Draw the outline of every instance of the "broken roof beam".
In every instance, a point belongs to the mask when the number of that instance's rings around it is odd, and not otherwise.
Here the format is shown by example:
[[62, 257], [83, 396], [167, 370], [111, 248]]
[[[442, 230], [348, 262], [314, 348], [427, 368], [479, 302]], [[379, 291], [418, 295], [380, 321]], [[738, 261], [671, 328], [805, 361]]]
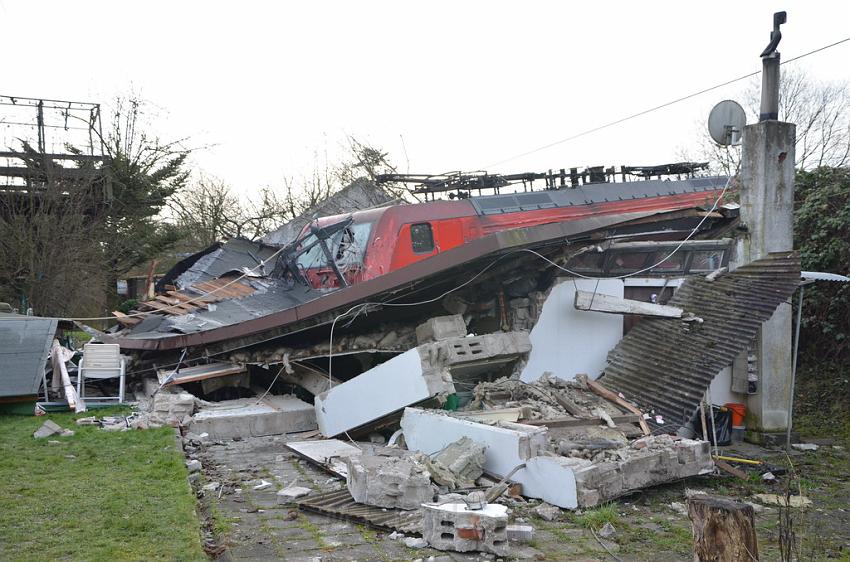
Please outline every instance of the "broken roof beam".
[[113, 311], [112, 314], [115, 318], [119, 324], [129, 327], [136, 325], [142, 321], [142, 319], [136, 316], [131, 316], [119, 311]]
[[[243, 373], [247, 370], [244, 365], [221, 362], [213, 362], [206, 364], [198, 365], [191, 367], [182, 368], [177, 371], [173, 369], [161, 369], [157, 371], [157, 376], [160, 383], [164, 386], [175, 384], [181, 384], [189, 382], [195, 382], [207, 379]], [[169, 379], [173, 373], [173, 377]]]
[[609, 295], [578, 290], [575, 294], [574, 306], [578, 310], [618, 314], [631, 314], [667, 318], [683, 318], [684, 310], [677, 307], [644, 302], [621, 298]]
[[643, 413], [635, 406], [617, 394], [604, 387], [602, 384], [592, 380], [585, 374], [578, 374], [576, 379], [598, 395], [624, 408], [640, 417], [639, 424], [645, 435], [651, 435], [650, 429], [643, 417]]

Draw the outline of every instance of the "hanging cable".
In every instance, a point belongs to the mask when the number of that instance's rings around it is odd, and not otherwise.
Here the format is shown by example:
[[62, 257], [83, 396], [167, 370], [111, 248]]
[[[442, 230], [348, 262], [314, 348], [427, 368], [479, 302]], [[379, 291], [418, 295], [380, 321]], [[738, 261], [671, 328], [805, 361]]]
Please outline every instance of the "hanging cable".
[[[684, 96], [638, 112], [616, 120], [581, 132], [576, 134], [490, 164], [482, 168], [486, 169], [494, 167], [568, 142], [648, 114], [687, 100], [760, 74], [762, 70], [758, 70]], [[850, 41], [850, 36], [835, 42], [786, 60], [779, 63], [782, 65], [790, 63]]]

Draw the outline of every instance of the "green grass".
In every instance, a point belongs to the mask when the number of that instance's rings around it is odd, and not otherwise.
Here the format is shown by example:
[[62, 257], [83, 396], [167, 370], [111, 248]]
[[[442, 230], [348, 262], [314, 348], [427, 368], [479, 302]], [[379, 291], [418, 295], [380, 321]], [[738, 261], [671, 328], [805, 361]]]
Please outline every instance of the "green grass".
[[619, 517], [616, 504], [610, 503], [598, 507], [586, 510], [580, 515], [573, 515], [573, 523], [589, 529], [598, 530], [608, 522], [615, 526], [619, 521]]
[[[73, 414], [55, 414], [45, 417], [0, 416], [0, 551], [4, 559], [20, 560], [153, 561], [207, 561], [201, 546], [199, 522], [195, 512], [195, 499], [188, 485], [183, 456], [177, 449], [172, 428], [108, 433], [94, 426], [76, 426]], [[35, 440], [31, 434], [48, 418], [77, 433], [71, 437], [53, 437]], [[61, 441], [58, 445], [49, 445], [48, 440]]]

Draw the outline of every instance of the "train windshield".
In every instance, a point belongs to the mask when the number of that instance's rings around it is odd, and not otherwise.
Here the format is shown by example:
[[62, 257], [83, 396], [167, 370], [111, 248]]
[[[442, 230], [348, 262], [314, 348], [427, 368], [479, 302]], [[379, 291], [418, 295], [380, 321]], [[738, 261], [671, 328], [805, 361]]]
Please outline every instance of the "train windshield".
[[[337, 265], [341, 269], [349, 266], [361, 264], [365, 256], [366, 248], [372, 227], [372, 223], [353, 223], [331, 236], [327, 241], [327, 245]], [[317, 244], [296, 258], [299, 269], [308, 269], [329, 267], [321, 244]], [[315, 234], [309, 233], [302, 240], [300, 246], [304, 247], [308, 246], [316, 240]]]

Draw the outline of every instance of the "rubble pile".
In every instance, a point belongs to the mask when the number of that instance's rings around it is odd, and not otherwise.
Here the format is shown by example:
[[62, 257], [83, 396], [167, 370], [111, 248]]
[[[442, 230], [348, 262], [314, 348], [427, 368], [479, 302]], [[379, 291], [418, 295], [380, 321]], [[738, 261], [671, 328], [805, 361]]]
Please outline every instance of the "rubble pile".
[[492, 382], [481, 382], [473, 390], [473, 400], [462, 411], [471, 411], [487, 409], [521, 407], [526, 408], [531, 412], [529, 420], [543, 420], [573, 416], [577, 418], [598, 419], [607, 415], [618, 415], [622, 413], [618, 408], [606, 400], [599, 397], [578, 381], [568, 381], [558, 378], [547, 372], [538, 379], [530, 383], [523, 382], [517, 378], [504, 377]]

